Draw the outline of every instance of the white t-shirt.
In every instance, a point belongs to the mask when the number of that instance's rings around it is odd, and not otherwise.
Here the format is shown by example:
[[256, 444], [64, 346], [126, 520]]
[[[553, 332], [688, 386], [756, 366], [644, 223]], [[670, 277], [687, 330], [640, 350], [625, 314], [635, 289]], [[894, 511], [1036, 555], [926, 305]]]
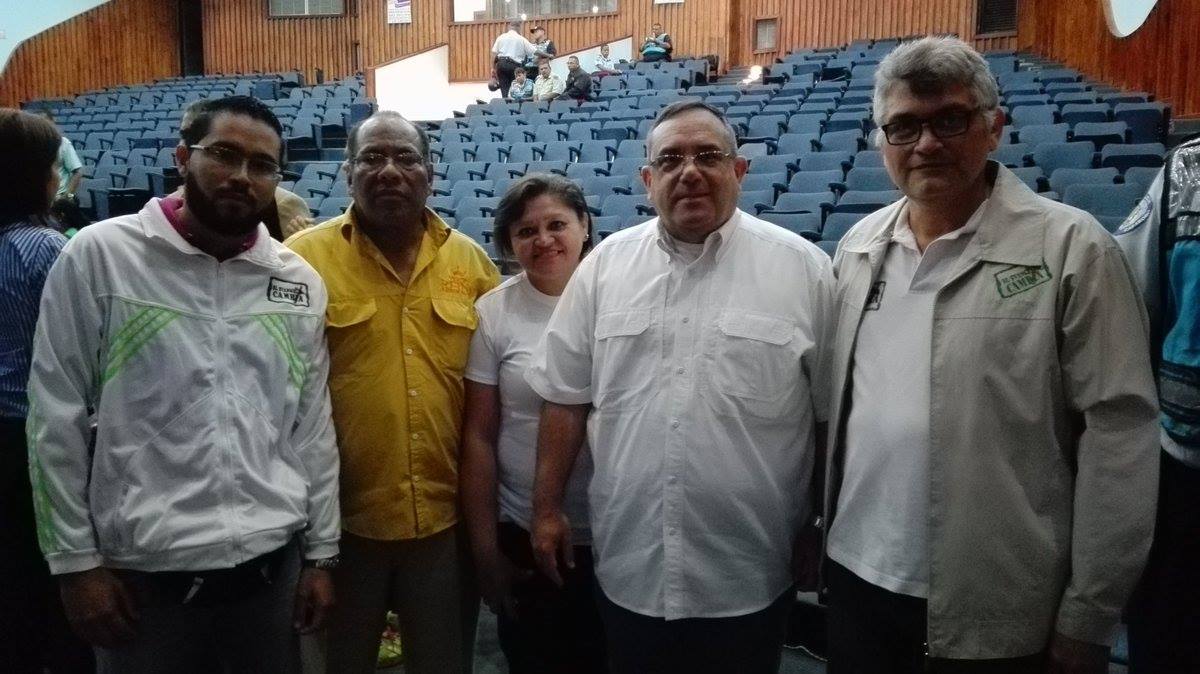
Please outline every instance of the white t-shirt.
[[519, 33], [513, 30], [509, 30], [497, 37], [491, 51], [500, 56], [504, 56], [523, 64], [526, 59], [534, 54], [536, 46]]
[[922, 255], [908, 223], [907, 209], [899, 214], [880, 275], [872, 289], [860, 324], [853, 359], [851, 403], [845, 434], [844, 477], [828, 540], [828, 556], [866, 581], [893, 592], [927, 598], [929, 573], [928, 536], [932, 321], [937, 293], [957, 270], [957, 263], [984, 215], [986, 200], [963, 227], [933, 240]]
[[[531, 522], [537, 436], [542, 400], [525, 381], [524, 374], [531, 362], [533, 351], [543, 334], [559, 298], [540, 293], [521, 272], [478, 299], [476, 306], [480, 322], [472, 340], [465, 377], [473, 382], [499, 387], [501, 415], [497, 446], [498, 491], [500, 520], [514, 522], [528, 530]], [[571, 522], [573, 544], [591, 544], [587, 491], [592, 472], [591, 453], [585, 445], [580, 452], [568, 484], [563, 510]]]

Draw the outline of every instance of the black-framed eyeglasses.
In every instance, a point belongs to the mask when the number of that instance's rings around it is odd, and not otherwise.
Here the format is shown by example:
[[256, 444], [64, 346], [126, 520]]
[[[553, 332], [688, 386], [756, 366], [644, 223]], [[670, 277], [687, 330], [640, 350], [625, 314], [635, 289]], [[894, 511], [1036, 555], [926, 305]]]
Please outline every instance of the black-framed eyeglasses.
[[414, 168], [424, 163], [424, 158], [419, 154], [412, 152], [402, 152], [394, 154], [372, 151], [366, 151], [358, 154], [352, 161], [356, 164], [373, 171], [382, 169], [390, 162], [394, 163], [397, 167], [403, 170]]
[[683, 168], [689, 159], [701, 170], [710, 170], [718, 167], [728, 160], [736, 156], [736, 153], [717, 150], [711, 150], [688, 155], [678, 154], [662, 154], [648, 161], [649, 166], [662, 173], [672, 173]]
[[239, 150], [219, 145], [196, 145], [188, 146], [189, 150], [196, 151], [201, 151], [218, 165], [228, 170], [235, 172], [245, 166], [248, 174], [251, 178], [259, 180], [279, 180], [281, 176], [281, 166], [274, 161], [259, 157], [249, 156]]
[[904, 145], [916, 143], [920, 138], [926, 125], [936, 138], [945, 139], [964, 134], [968, 131], [976, 115], [981, 112], [981, 107], [967, 110], [950, 110], [927, 117], [904, 117], [880, 126], [888, 143], [892, 145]]

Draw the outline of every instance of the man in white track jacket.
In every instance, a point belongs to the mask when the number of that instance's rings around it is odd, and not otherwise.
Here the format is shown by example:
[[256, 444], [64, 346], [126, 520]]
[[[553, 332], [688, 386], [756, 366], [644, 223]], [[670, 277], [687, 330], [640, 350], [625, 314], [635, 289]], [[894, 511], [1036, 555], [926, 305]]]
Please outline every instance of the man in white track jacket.
[[333, 599], [328, 570], [336, 561], [339, 530], [338, 457], [327, 389], [328, 357], [323, 334], [327, 293], [317, 273], [301, 258], [272, 239], [260, 221], [279, 179], [280, 125], [269, 109], [251, 98], [235, 97], [216, 101], [188, 129], [176, 156], [187, 185], [185, 198], [152, 199], [141, 212], [89, 226], [70, 242], [48, 276], [36, 332], [30, 387], [29, 448], [39, 540], [75, 629], [96, 646], [100, 672], [293, 671], [297, 661], [296, 632], [316, 630]]

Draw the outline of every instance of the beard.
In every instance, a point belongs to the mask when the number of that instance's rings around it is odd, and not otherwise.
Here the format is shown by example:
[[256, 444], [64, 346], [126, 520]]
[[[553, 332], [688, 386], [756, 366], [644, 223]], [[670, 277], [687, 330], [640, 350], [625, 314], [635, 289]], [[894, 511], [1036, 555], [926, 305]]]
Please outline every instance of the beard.
[[[270, 205], [248, 204], [241, 208], [232, 208], [221, 205], [201, 188], [193, 173], [189, 172], [185, 179], [185, 197], [188, 208], [197, 221], [205, 228], [224, 236], [235, 237], [247, 236], [255, 230], [266, 215]], [[250, 200], [254, 202], [254, 195], [248, 192], [244, 195]]]

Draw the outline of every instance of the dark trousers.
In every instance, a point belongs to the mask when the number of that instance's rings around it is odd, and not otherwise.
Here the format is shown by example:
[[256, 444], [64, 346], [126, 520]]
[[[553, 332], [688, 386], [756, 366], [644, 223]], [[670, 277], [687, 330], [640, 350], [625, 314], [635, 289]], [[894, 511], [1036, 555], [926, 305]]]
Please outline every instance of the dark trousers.
[[1200, 569], [1200, 472], [1163, 452], [1160, 465], [1160, 486], [1156, 530], [1148, 564], [1128, 611], [1130, 674], [1193, 674], [1200, 671], [1200, 583], [1196, 580]]
[[515, 78], [514, 72], [522, 66], [516, 62], [504, 57], [498, 57], [495, 62], [495, 70], [498, 83], [500, 87], [499, 92], [501, 98], [507, 98], [513, 81]]
[[835, 562], [826, 561], [829, 593], [828, 614], [829, 674], [902, 674], [930, 672], [941, 674], [1042, 674], [1044, 667], [1044, 654], [1039, 654], [1025, 657], [981, 660], [951, 660], [926, 657], [927, 603], [924, 599], [891, 592], [867, 582]]
[[0, 670], [15, 674], [42, 673], [44, 669], [54, 674], [92, 672], [95, 668], [91, 649], [71, 631], [64, 613], [56, 582], [51, 575], [38, 547], [28, 469], [24, 419], [0, 418], [0, 531], [4, 532], [4, 545], [0, 557]]
[[776, 674], [779, 669], [788, 612], [794, 600], [794, 590], [787, 590], [767, 608], [747, 615], [725, 618], [694, 618], [670, 620], [642, 615], [621, 607], [609, 600], [598, 586], [596, 592], [607, 639], [611, 673], [616, 674], [674, 674], [682, 671], [691, 674]]
[[503, 522], [498, 525], [499, 544], [503, 554], [517, 567], [535, 573], [529, 580], [514, 584], [512, 592], [516, 610], [515, 617], [502, 613], [498, 618], [499, 641], [513, 674], [573, 674], [600, 673], [606, 671], [603, 628], [594, 598], [595, 584], [591, 546], [574, 546], [575, 569], [563, 571], [564, 587], [559, 588], [536, 570], [528, 532], [516, 524]]

